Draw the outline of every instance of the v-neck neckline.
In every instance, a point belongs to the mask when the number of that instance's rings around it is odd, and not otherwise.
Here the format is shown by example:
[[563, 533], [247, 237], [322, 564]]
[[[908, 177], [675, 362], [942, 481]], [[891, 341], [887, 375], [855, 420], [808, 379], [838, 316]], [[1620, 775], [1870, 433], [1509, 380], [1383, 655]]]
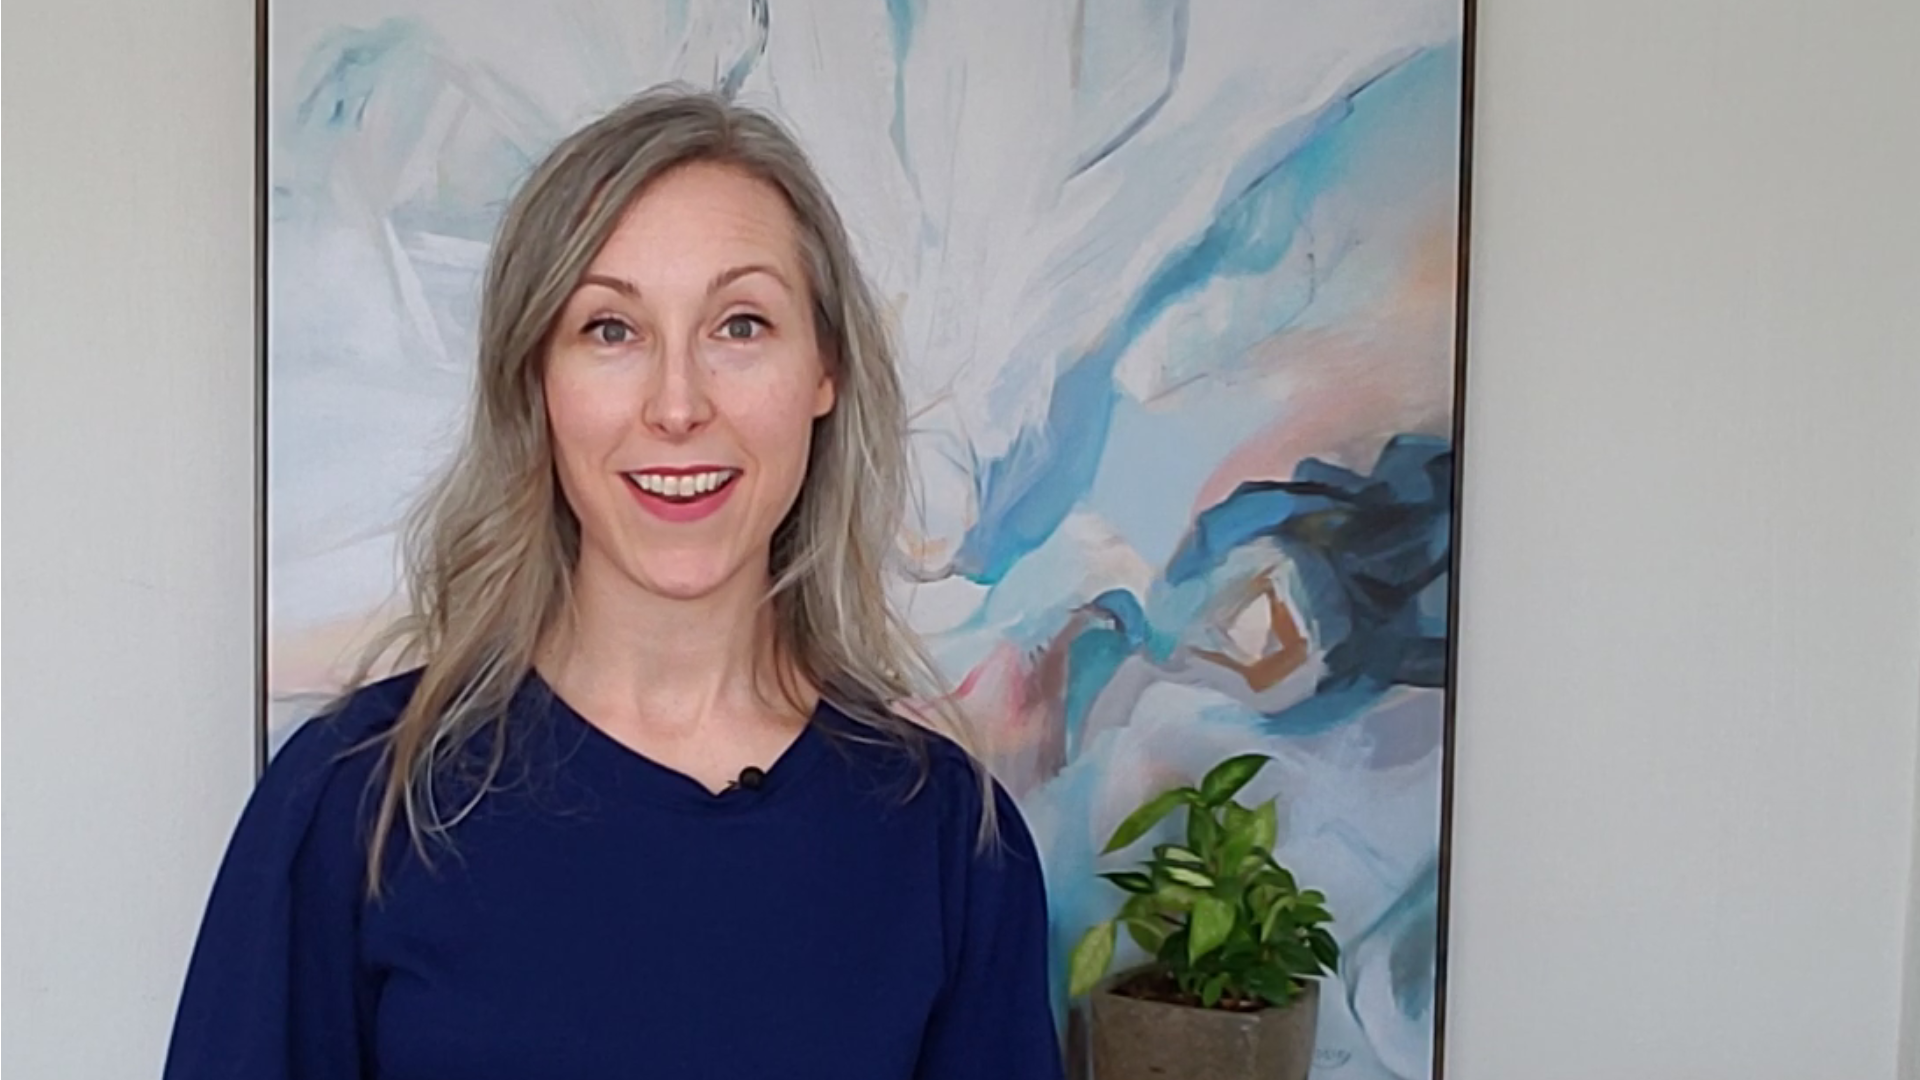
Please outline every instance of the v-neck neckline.
[[571, 756], [585, 755], [588, 763], [621, 791], [651, 802], [694, 813], [727, 814], [750, 812], [777, 801], [826, 755], [827, 734], [824, 730], [834, 708], [821, 697], [803, 727], [771, 763], [758, 766], [764, 776], [756, 787], [735, 786], [715, 793], [701, 781], [620, 741], [573, 707], [537, 671], [530, 674], [525, 688], [537, 710], [541, 708], [558, 723], [562, 733], [570, 727], [574, 731], [565, 741]]

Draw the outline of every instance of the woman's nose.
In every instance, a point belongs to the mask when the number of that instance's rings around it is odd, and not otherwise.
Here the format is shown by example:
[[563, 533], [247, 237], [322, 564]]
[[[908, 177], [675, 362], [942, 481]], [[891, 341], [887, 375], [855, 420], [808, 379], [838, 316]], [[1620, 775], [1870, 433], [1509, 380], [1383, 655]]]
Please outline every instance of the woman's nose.
[[712, 418], [712, 403], [707, 391], [705, 372], [696, 348], [689, 344], [682, 343], [664, 349], [643, 403], [642, 418], [647, 425], [664, 436], [677, 437], [696, 431]]

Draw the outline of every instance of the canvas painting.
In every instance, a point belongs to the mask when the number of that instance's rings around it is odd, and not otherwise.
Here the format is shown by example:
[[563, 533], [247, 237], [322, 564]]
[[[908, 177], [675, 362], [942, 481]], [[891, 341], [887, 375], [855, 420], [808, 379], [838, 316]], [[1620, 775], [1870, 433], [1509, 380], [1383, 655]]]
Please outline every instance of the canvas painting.
[[1097, 874], [1106, 836], [1141, 799], [1242, 751], [1274, 758], [1243, 796], [1281, 800], [1279, 858], [1330, 898], [1344, 960], [1325, 988], [1315, 1075], [1323, 1080], [1408, 1080], [1436, 1076], [1442, 995], [1452, 593], [1459, 420], [1464, 68], [1468, 54], [1465, 0], [513, 0], [272, 0], [266, 34], [266, 703], [263, 739], [270, 749], [341, 684], [357, 649], [397, 609], [396, 525], [460, 432], [474, 353], [479, 279], [498, 214], [518, 182], [557, 138], [630, 94], [669, 79], [718, 89], [776, 114], [796, 130], [838, 199], [891, 322], [911, 400], [918, 511], [900, 542], [899, 600], [954, 683], [998, 776], [1017, 798], [1047, 862], [1056, 961], [1121, 899]]

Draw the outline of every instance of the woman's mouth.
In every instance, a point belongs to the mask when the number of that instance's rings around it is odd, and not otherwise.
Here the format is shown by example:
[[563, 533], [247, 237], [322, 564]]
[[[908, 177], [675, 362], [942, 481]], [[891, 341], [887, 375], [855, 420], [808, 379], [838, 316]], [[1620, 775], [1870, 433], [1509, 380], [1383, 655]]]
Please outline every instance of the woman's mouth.
[[695, 520], [716, 511], [726, 500], [742, 470], [728, 468], [631, 472], [623, 474], [631, 490], [643, 508], [666, 520], [680, 522]]
[[642, 491], [675, 501], [690, 502], [712, 493], [731, 482], [739, 473], [731, 468], [689, 473], [638, 472], [626, 474], [627, 478]]

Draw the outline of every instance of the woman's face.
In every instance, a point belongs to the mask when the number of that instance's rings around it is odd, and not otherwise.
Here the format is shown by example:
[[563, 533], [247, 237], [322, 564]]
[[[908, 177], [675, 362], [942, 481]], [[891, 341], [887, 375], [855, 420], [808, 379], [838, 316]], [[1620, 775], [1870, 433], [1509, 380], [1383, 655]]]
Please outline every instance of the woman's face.
[[768, 572], [772, 534], [797, 499], [805, 474], [813, 423], [832, 409], [836, 395], [820, 352], [791, 209], [776, 188], [728, 167], [695, 163], [659, 177], [630, 207], [564, 307], [547, 349], [544, 386], [559, 483], [581, 526], [579, 585], [604, 589], [622, 578], [660, 596], [692, 600], [749, 575], [756, 590]]

